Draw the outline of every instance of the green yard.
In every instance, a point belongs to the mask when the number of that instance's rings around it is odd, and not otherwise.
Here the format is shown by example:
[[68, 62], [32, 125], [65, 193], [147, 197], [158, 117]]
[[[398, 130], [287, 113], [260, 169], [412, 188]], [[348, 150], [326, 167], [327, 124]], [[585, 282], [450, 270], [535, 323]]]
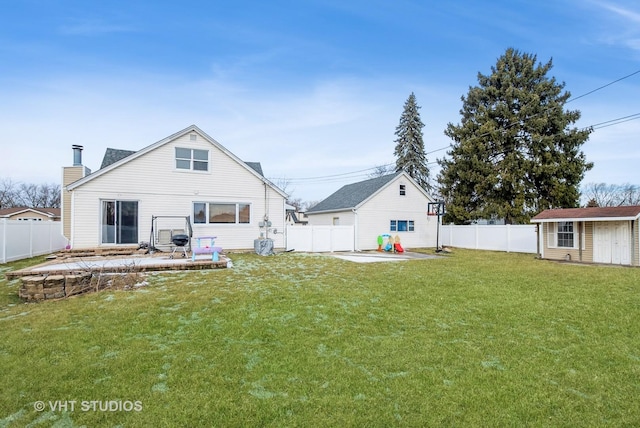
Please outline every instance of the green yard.
[[[106, 291], [53, 302], [26, 305], [17, 298], [18, 281], [0, 280], [0, 427], [45, 426], [271, 426], [636, 426], [640, 425], [640, 269], [562, 264], [537, 260], [531, 255], [458, 250], [442, 259], [358, 264], [326, 256], [289, 253], [266, 258], [251, 254], [232, 255], [233, 269], [150, 274], [146, 285], [133, 291]], [[0, 265], [1, 273], [38, 260]]]

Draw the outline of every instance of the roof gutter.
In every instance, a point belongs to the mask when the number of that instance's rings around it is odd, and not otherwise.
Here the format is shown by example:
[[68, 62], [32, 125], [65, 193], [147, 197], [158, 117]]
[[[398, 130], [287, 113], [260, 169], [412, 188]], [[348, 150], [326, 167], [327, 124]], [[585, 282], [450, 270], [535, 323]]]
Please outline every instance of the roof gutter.
[[640, 215], [635, 216], [617, 217], [601, 217], [579, 218], [581, 217], [573, 218], [560, 218], [538, 219], [531, 219], [530, 222], [533, 223], [542, 223], [557, 222], [580, 221], [631, 221], [639, 219]]

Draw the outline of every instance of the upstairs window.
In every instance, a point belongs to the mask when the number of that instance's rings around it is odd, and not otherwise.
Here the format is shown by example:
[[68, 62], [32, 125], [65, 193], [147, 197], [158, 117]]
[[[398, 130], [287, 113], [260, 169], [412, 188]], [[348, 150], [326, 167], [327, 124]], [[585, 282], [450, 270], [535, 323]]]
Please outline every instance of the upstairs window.
[[176, 147], [175, 151], [176, 157], [176, 169], [199, 171], [208, 171], [209, 158], [209, 154], [208, 150], [193, 149]]
[[406, 194], [406, 186], [404, 184], [400, 184], [399, 187], [399, 195], [401, 196], [405, 196]]

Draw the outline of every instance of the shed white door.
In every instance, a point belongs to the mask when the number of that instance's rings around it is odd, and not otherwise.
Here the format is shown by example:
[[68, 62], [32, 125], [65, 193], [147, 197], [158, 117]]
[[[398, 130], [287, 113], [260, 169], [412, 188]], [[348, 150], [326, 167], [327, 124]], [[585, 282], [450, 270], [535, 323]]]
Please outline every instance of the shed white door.
[[619, 222], [596, 222], [594, 225], [594, 262], [628, 265], [630, 264], [630, 247], [629, 224], [624, 220]]

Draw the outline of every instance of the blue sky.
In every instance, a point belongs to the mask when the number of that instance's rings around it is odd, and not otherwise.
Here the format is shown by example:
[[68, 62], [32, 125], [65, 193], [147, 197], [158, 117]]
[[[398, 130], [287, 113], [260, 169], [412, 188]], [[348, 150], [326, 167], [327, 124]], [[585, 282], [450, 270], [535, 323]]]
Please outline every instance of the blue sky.
[[[443, 132], [448, 122], [460, 123], [461, 96], [477, 83], [478, 71], [486, 75], [508, 47], [536, 55], [540, 62], [554, 60], [550, 76], [564, 83], [574, 98], [640, 70], [640, 4], [633, 0], [448, 1], [304, 0], [244, 1], [118, 1], [25, 0], [5, 2], [0, 19], [0, 136], [0, 177], [28, 183], [60, 182], [61, 167], [72, 164], [71, 144], [84, 145], [84, 164], [96, 171], [107, 147], [136, 151], [194, 123], [245, 161], [261, 161], [265, 175], [277, 182], [288, 182], [286, 190], [304, 201], [321, 200], [343, 185], [364, 179], [374, 166], [394, 162], [395, 132], [406, 98], [414, 91], [424, 125], [424, 141], [433, 177], [437, 174], [436, 159], [443, 157], [450, 142]], [[582, 183], [640, 184], [640, 118], [597, 129], [582, 149], [595, 165]], [[640, 72], [566, 105], [582, 112], [579, 128], [640, 113]]]

